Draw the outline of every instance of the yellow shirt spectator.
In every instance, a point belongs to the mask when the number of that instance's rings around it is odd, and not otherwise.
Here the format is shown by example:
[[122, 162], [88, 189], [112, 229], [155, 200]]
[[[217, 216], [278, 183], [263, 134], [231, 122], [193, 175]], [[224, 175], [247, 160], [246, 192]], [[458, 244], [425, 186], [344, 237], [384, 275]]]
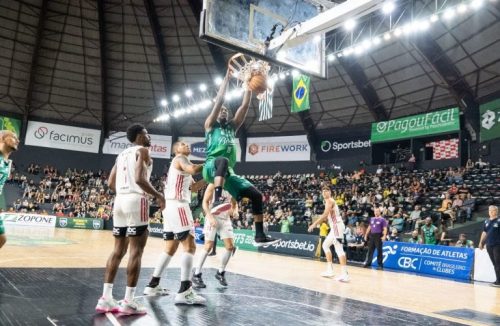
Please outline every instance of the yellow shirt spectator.
[[332, 178], [331, 180], [331, 184], [334, 185], [338, 184], [337, 183], [337, 178]]
[[383, 197], [384, 199], [388, 197], [391, 193], [391, 192], [387, 187], [383, 192]]
[[323, 222], [320, 227], [320, 234], [318, 234], [322, 237], [326, 237], [328, 234], [329, 229], [330, 229], [327, 223], [325, 222]]

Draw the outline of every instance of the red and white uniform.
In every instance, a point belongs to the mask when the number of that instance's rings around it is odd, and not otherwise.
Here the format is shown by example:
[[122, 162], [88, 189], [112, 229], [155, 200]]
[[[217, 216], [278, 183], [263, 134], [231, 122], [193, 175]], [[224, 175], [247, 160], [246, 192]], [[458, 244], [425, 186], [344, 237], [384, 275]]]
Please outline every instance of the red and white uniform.
[[[210, 226], [208, 219], [205, 219], [204, 229], [203, 231], [205, 235], [205, 240], [211, 241], [215, 241], [216, 234], [220, 234], [219, 235], [221, 239], [233, 239], [234, 237], [233, 229], [232, 224], [230, 217], [231, 209], [221, 213], [214, 216], [216, 223], [215, 227]], [[222, 195], [225, 203], [231, 203], [231, 195], [227, 191], [223, 190]]]
[[164, 193], [166, 201], [166, 205], [163, 211], [164, 229], [165, 232], [181, 233], [190, 230], [194, 235], [193, 219], [191, 210], [189, 206], [191, 202], [191, 192], [190, 188], [193, 182], [192, 176], [188, 173], [178, 170], [175, 166], [176, 157], [172, 161], [168, 173]]
[[334, 245], [336, 253], [339, 257], [345, 255], [343, 248], [342, 242], [344, 237], [345, 225], [343, 221], [338, 207], [335, 203], [333, 199], [328, 199], [333, 202], [333, 206], [328, 216], [328, 222], [330, 229], [328, 236], [325, 239], [322, 246], [324, 251], [327, 252], [332, 244]]
[[[147, 196], [135, 181], [135, 174], [137, 155], [137, 151], [143, 146], [133, 146], [126, 149], [117, 156], [116, 163], [116, 190], [117, 194], [115, 198], [113, 209], [113, 227], [143, 226], [148, 224], [149, 216], [149, 202]], [[152, 162], [147, 168], [147, 178], [150, 178], [152, 170]]]

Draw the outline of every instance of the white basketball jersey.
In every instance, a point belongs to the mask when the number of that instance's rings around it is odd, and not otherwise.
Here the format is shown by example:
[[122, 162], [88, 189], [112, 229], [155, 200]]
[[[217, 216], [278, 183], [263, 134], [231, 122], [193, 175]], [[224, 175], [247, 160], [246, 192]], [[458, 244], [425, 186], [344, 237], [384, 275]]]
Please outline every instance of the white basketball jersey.
[[343, 225], [343, 221], [339, 210], [338, 205], [335, 204], [332, 209], [329, 213], [328, 217], [328, 221], [330, 228], [332, 228], [338, 224], [342, 223]]
[[192, 176], [188, 173], [181, 171], [176, 168], [174, 163], [176, 158], [175, 157], [172, 161], [168, 172], [165, 189], [165, 199], [172, 200], [177, 200], [190, 203], [191, 201], [191, 192], [190, 187], [193, 181]]
[[[128, 194], [133, 193], [144, 194], [144, 192], [135, 181], [135, 174], [137, 155], [138, 148], [142, 148], [142, 146], [133, 146], [128, 148], [119, 154], [116, 160], [116, 188], [117, 194]], [[152, 164], [147, 167], [147, 179], [149, 180], [151, 175], [152, 169]]]
[[[223, 190], [221, 196], [224, 200], [224, 203], [228, 203], [231, 204], [231, 195], [225, 190]], [[218, 214], [216, 217], [222, 219], [229, 219], [230, 217], [230, 210], [228, 210]], [[215, 195], [215, 190], [212, 198], [212, 202], [214, 201]]]

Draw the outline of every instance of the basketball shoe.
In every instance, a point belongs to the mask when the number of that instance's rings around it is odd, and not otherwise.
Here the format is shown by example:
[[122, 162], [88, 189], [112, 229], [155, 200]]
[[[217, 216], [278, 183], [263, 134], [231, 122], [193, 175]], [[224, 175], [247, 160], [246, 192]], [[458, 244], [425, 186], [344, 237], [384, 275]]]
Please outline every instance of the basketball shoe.
[[124, 299], [124, 300], [119, 301], [118, 311], [117, 312], [122, 314], [129, 315], [137, 315], [146, 314], [147, 312], [146, 308], [134, 300], [132, 301], [128, 301]]
[[107, 298], [101, 297], [98, 301], [98, 302], [95, 309], [97, 313], [117, 312], [119, 307], [117, 301], [112, 298]]
[[150, 286], [145, 287], [143, 294], [145, 295], [152, 296], [164, 296], [169, 294], [169, 290], [158, 285], [159, 286], [154, 287], [150, 287]]
[[193, 291], [192, 286], [185, 291], [181, 293], [177, 293], [174, 300], [175, 304], [200, 305], [205, 305], [206, 303], [206, 299]]

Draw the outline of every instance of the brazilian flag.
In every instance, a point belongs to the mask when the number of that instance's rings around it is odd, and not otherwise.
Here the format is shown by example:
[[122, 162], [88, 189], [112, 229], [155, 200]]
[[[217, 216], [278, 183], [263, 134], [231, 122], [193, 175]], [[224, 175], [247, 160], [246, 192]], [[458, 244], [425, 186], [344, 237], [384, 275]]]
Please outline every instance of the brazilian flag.
[[294, 77], [293, 81], [292, 102], [291, 112], [298, 112], [310, 109], [309, 97], [310, 77], [303, 75], [299, 75]]

